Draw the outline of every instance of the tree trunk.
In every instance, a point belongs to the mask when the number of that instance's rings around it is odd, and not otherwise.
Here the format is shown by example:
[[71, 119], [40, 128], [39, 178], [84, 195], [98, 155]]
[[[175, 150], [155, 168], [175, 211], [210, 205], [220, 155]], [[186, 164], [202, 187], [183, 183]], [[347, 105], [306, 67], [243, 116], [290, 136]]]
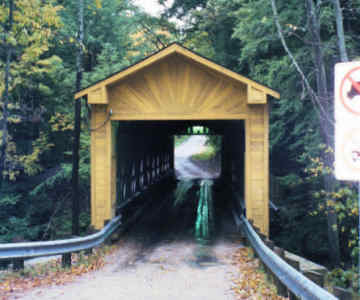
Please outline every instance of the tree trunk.
[[343, 18], [342, 11], [339, 0], [332, 0], [334, 7], [336, 17], [337, 33], [338, 44], [340, 56], [342, 62], [347, 62], [349, 61], [346, 49], [345, 37], [344, 33], [343, 22]]
[[[323, 60], [322, 43], [320, 33], [320, 23], [318, 15], [315, 8], [313, 0], [307, 0], [307, 11], [310, 22], [309, 23], [309, 28], [312, 44], [312, 48], [316, 70], [317, 94], [321, 102], [325, 114], [323, 118], [320, 118], [320, 132], [324, 142], [333, 149], [334, 148], [333, 135], [333, 122], [331, 122], [332, 108], [333, 104], [329, 96], [327, 82], [324, 59]], [[340, 266], [340, 250], [337, 223], [337, 215], [332, 206], [326, 203], [327, 209], [328, 240], [329, 244], [329, 252], [332, 264], [335, 266]], [[333, 174], [326, 174], [324, 180], [324, 186], [327, 195], [330, 195], [334, 190], [335, 181], [334, 180]], [[333, 165], [333, 156], [325, 153], [323, 159], [328, 167]]]
[[3, 116], [1, 124], [1, 128], [2, 136], [0, 148], [0, 189], [3, 182], [3, 173], [5, 169], [6, 165], [6, 155], [8, 135], [8, 117], [9, 89], [10, 66], [12, 53], [12, 49], [11, 45], [7, 43], [7, 38], [12, 29], [13, 21], [13, 0], [9, 0], [9, 17], [8, 24], [5, 28], [4, 42], [6, 50], [6, 54], [5, 75], [4, 82], [5, 86], [3, 99], [2, 104], [3, 102], [2, 112]]
[[[72, 235], [79, 235], [79, 216], [80, 212], [79, 197], [79, 155], [80, 137], [81, 107], [81, 99], [75, 100], [75, 120], [74, 131], [73, 154], [72, 181], [72, 187], [73, 191], [72, 200]], [[83, 0], [78, 0], [78, 26], [79, 24], [78, 33], [78, 50], [76, 60], [77, 73], [76, 76], [76, 91], [80, 90], [81, 86], [82, 74], [82, 61], [83, 51], [82, 49], [84, 30], [83, 18], [84, 14], [84, 4]]]

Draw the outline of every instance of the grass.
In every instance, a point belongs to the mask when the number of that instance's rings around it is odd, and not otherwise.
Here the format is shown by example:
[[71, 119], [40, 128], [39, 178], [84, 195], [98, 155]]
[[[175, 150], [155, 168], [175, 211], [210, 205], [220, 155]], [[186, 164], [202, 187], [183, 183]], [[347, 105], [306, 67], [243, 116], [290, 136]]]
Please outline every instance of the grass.
[[197, 154], [192, 155], [192, 157], [190, 157], [194, 160], [201, 161], [207, 161], [213, 159], [216, 155], [215, 149], [212, 147], [208, 147], [205, 151]]
[[186, 141], [190, 138], [190, 135], [176, 135], [174, 140], [175, 142], [175, 147], [179, 146], [180, 145]]

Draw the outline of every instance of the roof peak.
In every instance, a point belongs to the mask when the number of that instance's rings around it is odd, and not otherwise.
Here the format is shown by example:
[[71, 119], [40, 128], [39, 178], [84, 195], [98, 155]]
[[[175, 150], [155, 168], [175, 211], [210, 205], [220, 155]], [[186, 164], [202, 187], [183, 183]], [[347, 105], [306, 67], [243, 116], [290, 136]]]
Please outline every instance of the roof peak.
[[257, 82], [230, 70], [204, 57], [185, 47], [177, 42], [175, 42], [136, 63], [124, 69], [77, 92], [74, 98], [77, 99], [87, 95], [91, 92], [115, 83], [139, 71], [144, 68], [149, 66], [175, 53], [180, 55], [208, 68], [236, 81], [246, 84], [252, 87], [276, 98], [280, 98], [279, 93]]

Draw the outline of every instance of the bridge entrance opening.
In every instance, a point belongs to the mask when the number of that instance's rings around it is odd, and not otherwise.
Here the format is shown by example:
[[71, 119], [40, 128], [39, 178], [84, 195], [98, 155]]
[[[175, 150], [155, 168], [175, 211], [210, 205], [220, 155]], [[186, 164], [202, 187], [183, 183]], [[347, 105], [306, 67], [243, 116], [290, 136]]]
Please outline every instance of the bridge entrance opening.
[[145, 187], [167, 176], [175, 176], [178, 180], [185, 179], [213, 179], [218, 178], [230, 185], [234, 186], [240, 198], [244, 200], [245, 172], [245, 122], [241, 120], [220, 120], [215, 121], [126, 121], [112, 122], [115, 148], [113, 154], [114, 162], [117, 167], [112, 177], [116, 184], [116, 202], [120, 205], [135, 194], [142, 191]]
[[[115, 144], [114, 157], [116, 157], [116, 174], [113, 179], [116, 180], [116, 206], [121, 210], [130, 202], [141, 195], [138, 199], [140, 208], [145, 206], [150, 223], [157, 219], [163, 226], [166, 221], [167, 232], [178, 232], [183, 227], [183, 232], [190, 232], [198, 238], [204, 240], [208, 240], [212, 234], [222, 227], [222, 220], [231, 219], [228, 211], [234, 202], [244, 202], [245, 172], [245, 120], [179, 121], [122, 121], [112, 122]], [[216, 171], [205, 164], [192, 161], [193, 152], [198, 153], [199, 146], [208, 149], [205, 145], [207, 137], [213, 138], [213, 143], [217, 145], [219, 153], [217, 159], [220, 166]], [[124, 215], [124, 223], [136, 216], [142, 210], [137, 206], [129, 205]], [[179, 148], [189, 146], [190, 142], [190, 151]], [[159, 210], [151, 211], [160, 204]]]

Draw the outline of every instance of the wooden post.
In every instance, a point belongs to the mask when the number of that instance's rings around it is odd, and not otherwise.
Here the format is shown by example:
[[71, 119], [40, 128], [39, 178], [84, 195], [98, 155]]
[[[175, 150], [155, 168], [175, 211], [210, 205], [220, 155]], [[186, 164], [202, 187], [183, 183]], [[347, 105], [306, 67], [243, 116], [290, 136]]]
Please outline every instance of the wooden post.
[[67, 267], [71, 267], [72, 261], [72, 257], [71, 253], [65, 253], [67, 254], [63, 254], [62, 257], [62, 267], [65, 268]]
[[93, 253], [93, 248], [88, 248], [90, 249], [86, 249], [85, 252], [86, 255], [92, 255]]
[[14, 259], [13, 262], [13, 270], [16, 271], [23, 270], [24, 268], [24, 259], [20, 259], [22, 258], [18, 259]]
[[269, 184], [268, 180], [269, 164], [268, 121], [268, 105], [249, 105], [249, 117], [245, 123], [246, 142], [245, 163], [246, 174], [245, 191], [246, 210], [247, 218], [254, 221], [255, 225], [260, 228], [261, 232], [268, 237], [269, 233]]
[[274, 285], [276, 286], [277, 292], [279, 296], [287, 297], [288, 295], [287, 289], [285, 285], [274, 275], [273, 277]]
[[91, 121], [92, 127], [94, 129], [91, 133], [91, 200], [92, 224], [95, 229], [103, 229], [105, 219], [112, 219], [115, 214], [114, 206], [116, 194], [115, 180], [111, 180], [117, 165], [113, 165], [113, 154], [114, 150], [113, 143], [114, 141], [112, 132], [113, 130], [111, 122], [108, 120], [109, 116], [109, 113], [106, 105], [94, 105]]
[[0, 259], [0, 270], [2, 270], [8, 268], [9, 265], [11, 261], [7, 259]]

